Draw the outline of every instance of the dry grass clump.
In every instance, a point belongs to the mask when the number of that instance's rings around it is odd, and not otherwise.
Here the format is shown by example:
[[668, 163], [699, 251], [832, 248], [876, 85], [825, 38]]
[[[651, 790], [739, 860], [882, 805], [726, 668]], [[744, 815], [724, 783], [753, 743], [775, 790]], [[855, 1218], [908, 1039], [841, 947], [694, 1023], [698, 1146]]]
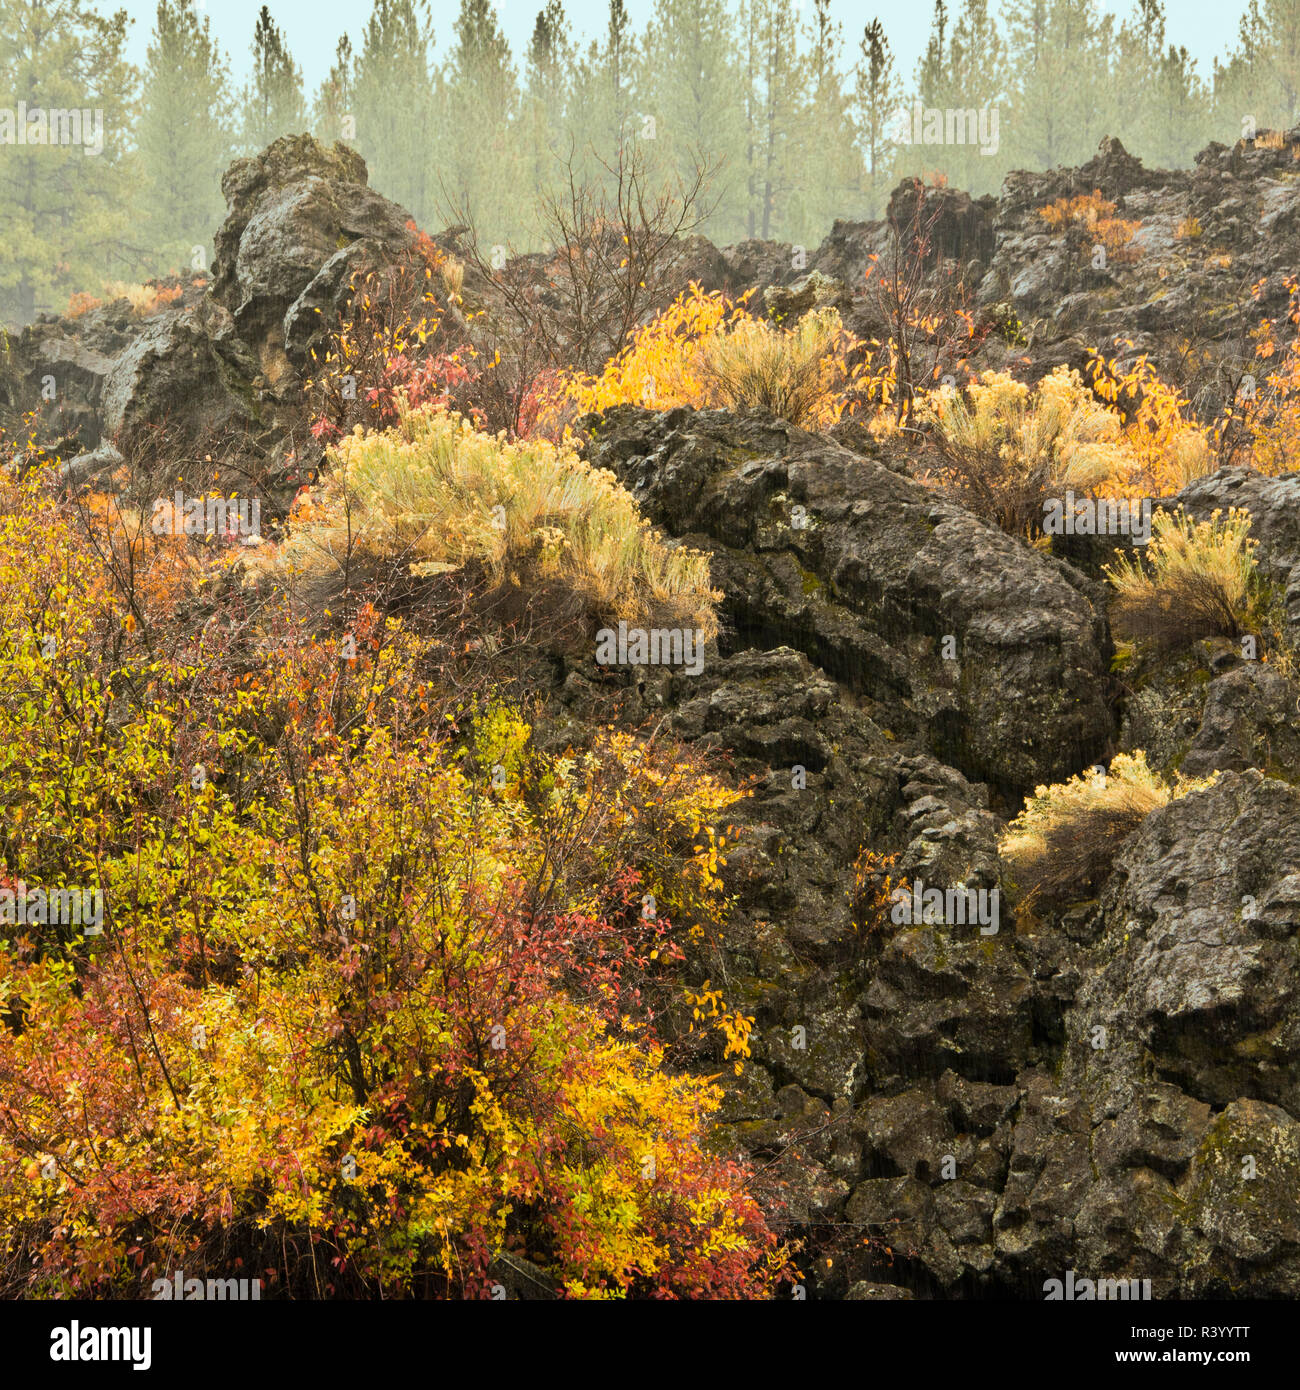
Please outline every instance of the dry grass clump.
[[1116, 217], [1117, 205], [1097, 190], [1089, 194], [1061, 198], [1039, 210], [1039, 215], [1054, 234], [1072, 236], [1086, 243], [1103, 245], [1109, 259], [1124, 264], [1131, 264], [1139, 258], [1140, 252], [1133, 239], [1141, 226], [1140, 222]]
[[1099, 886], [1110, 872], [1119, 846], [1153, 810], [1209, 781], [1182, 781], [1170, 788], [1147, 764], [1144, 751], [1116, 756], [1107, 772], [1092, 769], [1063, 783], [1038, 787], [1019, 815], [1007, 826], [998, 849], [1008, 865], [1022, 907], [1086, 895]]
[[1217, 509], [1208, 520], [1197, 523], [1182, 512], [1170, 513], [1161, 508], [1152, 517], [1152, 535], [1143, 558], [1124, 557], [1104, 570], [1116, 592], [1112, 615], [1117, 634], [1167, 651], [1213, 635], [1236, 639], [1248, 626], [1259, 588], [1254, 556], [1256, 542], [1249, 538], [1250, 514], [1240, 509], [1231, 509], [1226, 517]]
[[1032, 535], [1041, 531], [1044, 501], [1070, 489], [1083, 496], [1108, 486], [1121, 488], [1136, 471], [1137, 458], [1122, 436], [1122, 421], [1090, 392], [1078, 372], [1061, 366], [1031, 388], [1003, 372], [986, 372], [962, 391], [946, 390], [928, 395], [921, 416], [936, 426], [935, 437], [944, 463], [939, 480], [969, 508], [1014, 535]]
[[445, 574], [471, 565], [486, 571], [495, 584], [528, 588], [556, 582], [584, 599], [595, 611], [618, 619], [666, 618], [703, 630], [705, 641], [716, 635], [719, 594], [710, 587], [707, 555], [667, 543], [640, 514], [635, 501], [608, 470], [593, 469], [571, 449], [536, 440], [512, 442], [476, 431], [458, 415], [427, 408], [403, 411], [392, 429], [367, 433], [359, 426], [328, 452], [332, 468], [323, 486], [298, 500], [280, 564], [298, 572], [348, 574], [362, 559], [402, 563], [415, 575]]
[[844, 375], [843, 361], [838, 359], [846, 335], [839, 314], [834, 308], [807, 313], [793, 327], [783, 328], [761, 319], [743, 318], [703, 342], [700, 349], [701, 372], [717, 403], [730, 408], [759, 407], [796, 425], [815, 424], [838, 379]]

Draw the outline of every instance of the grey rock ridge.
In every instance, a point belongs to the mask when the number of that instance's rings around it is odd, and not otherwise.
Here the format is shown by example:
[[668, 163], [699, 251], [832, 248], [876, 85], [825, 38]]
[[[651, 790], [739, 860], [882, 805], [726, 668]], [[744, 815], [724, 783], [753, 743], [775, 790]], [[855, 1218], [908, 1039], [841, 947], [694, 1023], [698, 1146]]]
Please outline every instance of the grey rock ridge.
[[297, 479], [320, 460], [310, 432], [301, 386], [325, 324], [335, 323], [346, 301], [351, 276], [383, 264], [412, 243], [409, 213], [368, 187], [365, 162], [341, 143], [328, 148], [307, 135], [280, 138], [258, 156], [235, 162], [222, 180], [229, 211], [216, 237], [214, 269], [165, 283], [182, 294], [177, 302], [141, 319], [130, 313], [126, 301], [104, 305], [74, 319], [45, 319], [27, 327], [15, 342], [14, 365], [25, 401], [37, 400], [41, 383], [53, 377], [57, 394], [44, 416], [49, 434], [75, 441], [69, 453], [90, 453], [110, 443], [132, 464], [165, 464], [171, 472], [210, 481], [215, 457], [228, 487], [257, 482], [272, 510], [291, 499]]
[[[539, 737], [564, 747], [613, 717], [711, 751], [726, 775], [755, 789], [726, 813], [741, 831], [724, 872], [735, 906], [723, 946], [729, 1003], [754, 1017], [753, 1058], [727, 1085], [721, 1134], [782, 1185], [777, 1228], [804, 1243], [812, 1297], [857, 1299], [1039, 1297], [1052, 1278], [1150, 1279], [1155, 1297], [1300, 1297], [1300, 685], [1284, 662], [1248, 662], [1231, 643], [1208, 641], [1152, 670], [1118, 662], [1096, 554], [1063, 559], [1006, 534], [914, 477], [903, 445], [879, 445], [851, 426], [813, 435], [760, 413], [625, 408], [578, 421], [584, 456], [615, 474], [665, 535], [709, 554], [724, 626], [697, 676], [666, 667], [614, 672], [567, 648], [538, 659]], [[207, 454], [284, 503], [316, 462], [302, 382], [323, 324], [342, 308], [349, 278], [410, 246], [409, 215], [372, 188], [354, 150], [287, 136], [229, 171], [213, 275], [146, 320], [119, 303], [25, 327], [0, 378], [0, 403], [17, 408], [52, 374], [60, 390], [49, 421], [74, 486], [148, 455], [201, 467]], [[958, 265], [983, 329], [975, 369], [1010, 367], [1029, 380], [1096, 349], [1162, 364], [1194, 344], [1211, 401], [1246, 329], [1286, 308], [1300, 222], [1300, 128], [1269, 146], [1209, 147], [1190, 171], [1147, 170], [1113, 139], [1083, 168], [1011, 174], [999, 199], [940, 192], [935, 244]], [[1095, 893], [1037, 916], [1021, 915], [998, 835], [1035, 789], [1139, 748], [1162, 773], [1217, 779], [1151, 813], [1119, 849]], [[681, 246], [678, 282], [742, 293], [780, 318], [831, 304], [864, 336], [881, 332], [866, 270], [888, 244], [888, 223], [839, 221], [817, 249], [751, 241], [720, 249], [697, 237]], [[1293, 640], [1300, 641], [1300, 481], [1225, 466], [1172, 499], [1198, 518], [1235, 505], [1250, 511], [1260, 566]], [[869, 925], [861, 909], [863, 853], [891, 857], [894, 877], [999, 897], [996, 933], [973, 922]], [[1096, 190], [1133, 224], [1137, 256], [1098, 267], [1038, 214], [1050, 201]], [[536, 1270], [521, 1260], [498, 1272], [512, 1290], [536, 1286]]]
[[260, 155], [235, 162], [221, 181], [229, 212], [215, 239], [216, 260], [211, 292], [214, 300], [228, 309], [241, 339], [255, 351], [261, 373], [274, 389], [290, 385], [306, 367], [327, 310], [337, 314], [351, 273], [371, 267], [410, 244], [412, 215], [369, 187], [365, 161], [341, 142], [327, 149], [309, 136], [281, 138]]

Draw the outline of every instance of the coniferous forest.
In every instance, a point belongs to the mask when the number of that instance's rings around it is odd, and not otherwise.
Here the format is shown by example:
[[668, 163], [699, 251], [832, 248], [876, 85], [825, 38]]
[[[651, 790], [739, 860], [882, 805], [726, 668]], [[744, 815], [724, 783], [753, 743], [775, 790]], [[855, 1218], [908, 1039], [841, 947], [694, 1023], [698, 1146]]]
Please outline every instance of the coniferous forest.
[[[60, 162], [8, 156], [1, 172], [0, 199], [18, 240], [0, 268], [0, 321], [24, 322], [98, 280], [126, 282], [191, 267], [198, 246], [207, 254], [223, 212], [220, 179], [233, 158], [257, 152], [278, 136], [309, 131], [326, 143], [342, 138], [366, 159], [372, 184], [430, 228], [469, 216], [487, 243], [536, 250], [544, 241], [537, 201], [564, 188], [568, 167], [600, 179], [627, 139], [636, 139], [659, 168], [689, 183], [701, 165], [712, 174], [698, 230], [720, 246], [755, 237], [814, 247], [837, 219], [879, 218], [900, 177], [940, 175], [973, 196], [997, 193], [1008, 170], [1081, 164], [1107, 133], [1121, 131], [1127, 149], [1157, 168], [1185, 168], [1211, 139], [1231, 143], [1250, 127], [1290, 129], [1300, 100], [1300, 41], [1294, 7], [1284, 0], [1246, 6], [1236, 44], [1208, 73], [1196, 71], [1161, 0], [1139, 0], [1122, 20], [1083, 0], [935, 0], [929, 43], [914, 72], [900, 71], [884, 16], [858, 22], [856, 7], [833, 0], [657, 0], [645, 30], [635, 31], [621, 0], [612, 0], [603, 34], [576, 36], [558, 0], [539, 10], [526, 52], [511, 53], [491, 0], [463, 0], [438, 34], [426, 0], [381, 0], [339, 38], [335, 65], [312, 92], [271, 11], [264, 7], [251, 34], [249, 79], [238, 84], [201, 8], [175, 0], [159, 3], [143, 71], [125, 62], [125, 21], [83, 5], [4, 0], [0, 30], [0, 92], [33, 108], [79, 105], [104, 111], [104, 150], [91, 160], [72, 150]], [[997, 141], [934, 142], [911, 114], [917, 102], [923, 110], [998, 110]]]

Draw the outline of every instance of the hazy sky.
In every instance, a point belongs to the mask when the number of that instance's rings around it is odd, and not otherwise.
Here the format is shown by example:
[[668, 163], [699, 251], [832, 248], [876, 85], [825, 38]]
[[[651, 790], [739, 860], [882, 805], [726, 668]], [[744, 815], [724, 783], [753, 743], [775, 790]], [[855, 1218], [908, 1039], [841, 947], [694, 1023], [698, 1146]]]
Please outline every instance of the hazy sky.
[[[309, 97], [329, 69], [338, 37], [347, 31], [358, 49], [372, 0], [267, 0], [273, 16], [286, 34], [293, 55], [302, 68]], [[904, 77], [909, 80], [928, 34], [933, 6], [930, 0], [833, 0], [833, 12], [843, 25], [847, 44], [855, 49], [865, 24], [877, 14], [881, 15]], [[1213, 58], [1232, 44], [1246, 0], [1166, 0], [1171, 41], [1188, 46], [1202, 75], [1209, 76]], [[235, 75], [242, 79], [249, 66], [249, 47], [261, 0], [195, 0], [209, 14], [219, 43], [229, 53]], [[498, 0], [500, 19], [520, 68], [537, 11], [543, 6], [538, 0]], [[107, 14], [123, 7], [132, 18], [130, 58], [143, 67], [157, 0], [98, 0], [97, 8]], [[604, 30], [609, 0], [567, 0], [566, 9], [574, 30], [592, 38]], [[452, 37], [452, 26], [459, 7], [455, 0], [433, 0], [432, 8], [437, 46], [444, 52]], [[624, 0], [638, 32], [653, 9], [653, 0]], [[1122, 16], [1131, 12], [1133, 0], [1096, 0], [1100, 7]], [[959, 9], [960, 0], [949, 0], [950, 13]]]

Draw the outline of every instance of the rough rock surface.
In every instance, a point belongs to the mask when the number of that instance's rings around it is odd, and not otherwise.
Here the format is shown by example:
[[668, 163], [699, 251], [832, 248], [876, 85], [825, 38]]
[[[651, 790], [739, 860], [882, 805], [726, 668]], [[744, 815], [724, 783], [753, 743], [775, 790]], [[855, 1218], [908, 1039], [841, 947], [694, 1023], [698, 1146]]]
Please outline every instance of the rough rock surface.
[[[731, 995], [755, 1020], [752, 1062], [731, 1086], [722, 1116], [739, 1142], [786, 1181], [789, 1227], [816, 1248], [816, 1297], [1041, 1296], [1049, 1278], [1150, 1279], [1155, 1297], [1294, 1296], [1300, 1289], [1300, 955], [1300, 793], [1288, 782], [1300, 773], [1292, 680], [1221, 641], [1198, 644], [1119, 730], [1124, 746], [1168, 723], [1171, 701], [1189, 690], [1181, 732], [1169, 738], [1163, 765], [1215, 780], [1156, 811], [1124, 845], [1099, 895], [1038, 921], [1017, 922], [1005, 898], [997, 932], [941, 923], [864, 926], [851, 888], [862, 851], [894, 855], [892, 873], [936, 887], [1007, 888], [996, 845], [1011, 791], [1072, 774], [1104, 754], [1113, 735], [1108, 639], [1095, 588], [1072, 568], [995, 532], [873, 459], [759, 416], [621, 409], [587, 421], [591, 458], [613, 469], [670, 535], [711, 552], [728, 626], [700, 676], [660, 672], [636, 696], [680, 738], [712, 746], [758, 789], [727, 814], [743, 831], [726, 872], [738, 906], [726, 940]], [[1290, 498], [1273, 488], [1255, 502], [1281, 552]], [[591, 717], [593, 682], [575, 671], [561, 696], [576, 722]], [[974, 652], [995, 686], [1018, 692], [1001, 710], [963, 663]], [[962, 674], [946, 679], [936, 636], [956, 635]], [[1046, 715], [1040, 701], [1067, 687], [1077, 671], [1082, 699]], [[981, 577], [977, 595], [954, 577], [958, 555]], [[1074, 718], [1077, 742], [1059, 762], [1061, 722]], [[1032, 732], [1050, 719], [1054, 737], [1037, 745]], [[1232, 478], [1202, 483], [1208, 500]], [[998, 594], [996, 617], [977, 596]], [[998, 719], [996, 740], [977, 731]]]
[[1094, 586], [1070, 567], [1035, 552], [882, 464], [771, 419], [684, 410], [657, 415], [625, 406], [594, 422], [590, 456], [628, 485], [653, 520], [713, 556], [714, 581], [723, 591], [732, 647], [792, 644], [871, 703], [877, 719], [901, 735], [921, 729], [932, 752], [975, 779], [1021, 794], [1041, 781], [1058, 780], [1102, 754], [1113, 732], [1105, 691], [1108, 641]]
[[321, 318], [337, 310], [350, 276], [396, 254], [411, 242], [410, 214], [367, 186], [367, 169], [360, 155], [341, 143], [327, 149], [309, 136], [280, 138], [259, 156], [237, 161], [221, 180], [228, 207], [227, 217], [216, 236], [212, 297], [231, 312], [240, 337], [253, 348], [269, 384], [281, 390], [304, 368]]
[[307, 136], [281, 138], [256, 157], [237, 161], [222, 180], [229, 212], [217, 236], [214, 275], [184, 283], [180, 302], [140, 319], [123, 300], [77, 318], [39, 321], [25, 329], [14, 348], [15, 368], [30, 402], [51, 379], [56, 393], [47, 428], [77, 443], [65, 456], [112, 442], [133, 463], [158, 455], [173, 459], [211, 455], [231, 465], [235, 480], [259, 475], [273, 486], [285, 454], [310, 442], [301, 411], [301, 376], [324, 323], [335, 320], [352, 274], [388, 260], [411, 243], [407, 212], [368, 187], [365, 163], [358, 154], [340, 143], [329, 149]]

